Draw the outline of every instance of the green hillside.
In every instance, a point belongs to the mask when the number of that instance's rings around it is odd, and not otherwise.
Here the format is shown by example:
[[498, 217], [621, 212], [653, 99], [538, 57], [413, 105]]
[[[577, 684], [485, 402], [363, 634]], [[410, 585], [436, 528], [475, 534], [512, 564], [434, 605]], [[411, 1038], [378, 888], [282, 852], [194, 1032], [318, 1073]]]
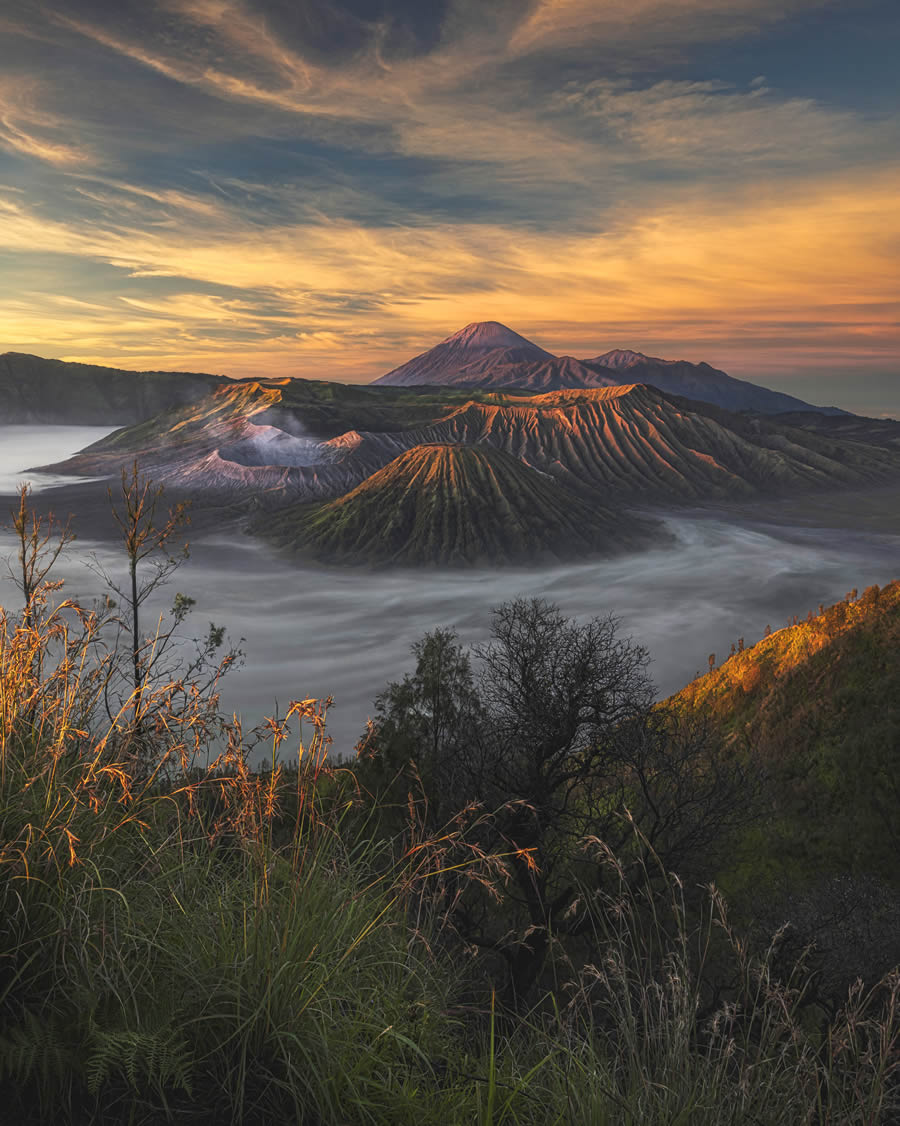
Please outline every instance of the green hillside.
[[324, 505], [303, 505], [268, 516], [256, 529], [282, 545], [324, 561], [384, 565], [463, 565], [487, 562], [519, 562], [562, 559], [617, 550], [639, 544], [650, 526], [594, 507], [506, 453], [491, 448], [456, 445], [423, 445], [404, 452], [345, 496]]
[[734, 748], [745, 748], [763, 785], [766, 816], [747, 842], [744, 864], [753, 867], [755, 881], [765, 875], [804, 880], [839, 874], [866, 874], [896, 882], [900, 864], [900, 581], [882, 588], [871, 586], [858, 599], [852, 596], [795, 625], [780, 629], [687, 686], [671, 700], [680, 708], [704, 711], [726, 730]]

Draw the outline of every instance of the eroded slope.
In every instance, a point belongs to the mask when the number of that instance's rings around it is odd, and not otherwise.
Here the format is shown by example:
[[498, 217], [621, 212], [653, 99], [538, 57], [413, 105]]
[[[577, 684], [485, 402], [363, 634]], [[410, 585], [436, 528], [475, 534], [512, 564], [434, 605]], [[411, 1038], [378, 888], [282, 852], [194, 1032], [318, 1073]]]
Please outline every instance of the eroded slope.
[[640, 544], [650, 530], [640, 522], [616, 516], [606, 509], [593, 507], [542, 474], [499, 450], [455, 445], [423, 445], [403, 453], [347, 495], [328, 504], [299, 506], [262, 518], [255, 529], [281, 545], [323, 561], [375, 565], [458, 565], [550, 561], [620, 550]]

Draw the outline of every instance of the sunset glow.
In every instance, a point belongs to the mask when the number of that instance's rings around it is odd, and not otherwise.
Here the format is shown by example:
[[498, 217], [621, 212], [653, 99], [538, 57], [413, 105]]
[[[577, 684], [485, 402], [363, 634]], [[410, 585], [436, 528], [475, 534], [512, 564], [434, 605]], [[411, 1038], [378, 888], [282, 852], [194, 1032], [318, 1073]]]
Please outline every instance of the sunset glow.
[[486, 4], [476, 2], [180, 0], [157, 4], [53, 1], [0, 15], [0, 349], [118, 366], [369, 381], [473, 320], [497, 319], [557, 354], [591, 356], [616, 346], [709, 363], [785, 391], [875, 414], [900, 414], [900, 137], [895, 56], [900, 20], [894, 2], [863, 0], [849, 7], [822, 0], [646, 0], [597, 4], [571, 0]]

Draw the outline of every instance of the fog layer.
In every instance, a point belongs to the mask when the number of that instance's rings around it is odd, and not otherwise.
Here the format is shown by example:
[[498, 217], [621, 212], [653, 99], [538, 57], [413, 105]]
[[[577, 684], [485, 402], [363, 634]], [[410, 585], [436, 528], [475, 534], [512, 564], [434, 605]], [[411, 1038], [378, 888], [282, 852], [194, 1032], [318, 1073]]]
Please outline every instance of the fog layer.
[[[245, 638], [246, 664], [223, 682], [223, 705], [253, 723], [296, 698], [332, 695], [335, 699], [329, 725], [337, 753], [351, 753], [378, 691], [411, 668], [410, 644], [438, 625], [455, 627], [466, 644], [488, 637], [491, 608], [516, 595], [544, 597], [579, 618], [614, 612], [623, 631], [647, 647], [654, 659], [650, 670], [662, 695], [676, 690], [706, 666], [710, 652], [723, 659], [739, 636], [749, 645], [762, 636], [767, 624], [779, 629], [792, 616], [840, 599], [849, 588], [886, 583], [900, 574], [900, 536], [813, 526], [798, 528], [705, 515], [684, 514], [665, 517], [677, 545], [612, 560], [533, 570], [378, 572], [297, 567], [241, 533], [207, 534], [192, 544], [192, 557], [176, 574], [164, 600], [169, 605], [177, 589], [197, 600], [188, 628], [204, 634], [210, 621], [226, 626], [233, 639]], [[82, 563], [92, 551], [121, 578], [125, 570], [112, 545], [79, 541], [59, 570], [70, 594], [90, 599], [101, 591], [99, 582]], [[15, 589], [0, 569], [0, 605], [17, 606]], [[0, 559], [14, 550], [8, 533], [0, 533]], [[7, 470], [7, 446], [0, 446], [0, 474]]]
[[28, 480], [35, 492], [89, 478], [76, 478], [22, 471], [30, 467], [55, 463], [65, 459], [112, 432], [112, 427], [19, 425], [15, 426], [0, 426], [0, 496], [14, 493], [22, 480]]

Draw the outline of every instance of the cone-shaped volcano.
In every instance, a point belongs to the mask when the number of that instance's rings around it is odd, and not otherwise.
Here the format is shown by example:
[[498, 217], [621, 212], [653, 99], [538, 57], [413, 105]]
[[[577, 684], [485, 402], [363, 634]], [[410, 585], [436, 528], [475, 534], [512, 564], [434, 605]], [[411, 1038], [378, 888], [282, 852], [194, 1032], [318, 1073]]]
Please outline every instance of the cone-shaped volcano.
[[[473, 363], [482, 367], [525, 363], [538, 364], [551, 360], [553, 356], [517, 333], [498, 322], [488, 321], [473, 323], [454, 333], [434, 347], [374, 381], [375, 384], [398, 385], [451, 384], [459, 380], [460, 373]], [[467, 384], [479, 383], [478, 375], [470, 375], [461, 381]]]
[[268, 516], [259, 530], [281, 544], [324, 561], [376, 565], [462, 565], [482, 563], [550, 561], [618, 550], [639, 544], [646, 536], [646, 525], [589, 504], [565, 488], [505, 452], [480, 446], [421, 445], [403, 453], [344, 497], [323, 505], [305, 505]]

